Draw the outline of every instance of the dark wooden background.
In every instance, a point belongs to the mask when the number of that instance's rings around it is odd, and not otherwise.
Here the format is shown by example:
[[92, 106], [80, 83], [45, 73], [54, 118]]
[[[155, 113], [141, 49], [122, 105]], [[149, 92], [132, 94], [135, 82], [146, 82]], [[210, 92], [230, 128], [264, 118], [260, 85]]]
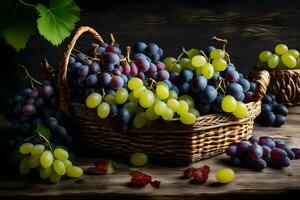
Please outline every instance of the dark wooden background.
[[[255, 64], [258, 52], [263, 49], [272, 49], [276, 43], [283, 42], [293, 48], [300, 49], [299, 37], [300, 29], [299, 11], [300, 5], [300, 0], [258, 0], [254, 1], [246, 0], [216, 0], [212, 1], [206, 0], [189, 1], [169, 0], [138, 0], [122, 1], [106, 0], [102, 1], [92, 0], [76, 0], [82, 9], [81, 20], [77, 25], [88, 25], [93, 27], [108, 39], [108, 33], [114, 33], [118, 43], [124, 48], [140, 40], [158, 43], [164, 50], [166, 55], [178, 55], [182, 46], [188, 48], [193, 47], [203, 49], [207, 47], [211, 36], [225, 37], [229, 40], [228, 50], [234, 63], [241, 71], [246, 72]], [[0, 94], [0, 111], [2, 112], [5, 106], [6, 99], [14, 95], [24, 87], [23, 72], [15, 63], [21, 63], [25, 65], [32, 71], [33, 75], [41, 79], [41, 72], [39, 68], [39, 62], [45, 56], [53, 65], [57, 65], [61, 57], [64, 44], [58, 47], [53, 47], [41, 37], [33, 37], [30, 41], [27, 48], [23, 50], [18, 54], [11, 48], [0, 40], [1, 50], [5, 51], [1, 53]], [[80, 48], [85, 49], [89, 48], [89, 37], [85, 37], [80, 40]]]

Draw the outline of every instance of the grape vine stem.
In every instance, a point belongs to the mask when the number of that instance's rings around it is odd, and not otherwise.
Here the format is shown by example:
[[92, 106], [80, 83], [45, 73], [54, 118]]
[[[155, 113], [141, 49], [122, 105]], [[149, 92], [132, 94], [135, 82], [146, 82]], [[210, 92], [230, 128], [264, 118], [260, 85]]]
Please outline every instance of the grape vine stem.
[[32, 7], [36, 7], [36, 5], [27, 3], [22, 0], [19, 0], [20, 3], [24, 5]]
[[111, 44], [114, 45], [116, 41], [113, 34], [111, 33], [110, 32]]
[[73, 48], [73, 51], [83, 54], [84, 56], [92, 60], [99, 61], [101, 60], [97, 58], [94, 58], [85, 54], [81, 51], [75, 48]]
[[42, 143], [43, 139], [47, 144], [49, 147], [52, 153], [53, 151], [53, 150], [51, 145], [47, 138], [43, 136], [43, 135], [36, 131], [37, 134], [41, 141]]
[[36, 84], [41, 85], [43, 84], [37, 80], [30, 75], [27, 68], [23, 65], [19, 63], [18, 64], [19, 66], [23, 68], [26, 74], [26, 78], [25, 76], [24, 80], [27, 78], [29, 78], [31, 82], [32, 87], [34, 88], [33, 82], [33, 80]]

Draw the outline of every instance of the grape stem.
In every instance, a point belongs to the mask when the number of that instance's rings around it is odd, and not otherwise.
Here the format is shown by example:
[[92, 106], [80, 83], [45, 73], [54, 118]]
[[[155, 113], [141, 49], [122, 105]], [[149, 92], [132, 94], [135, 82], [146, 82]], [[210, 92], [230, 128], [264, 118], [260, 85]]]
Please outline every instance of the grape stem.
[[116, 40], [115, 39], [113, 34], [111, 33], [110, 32], [111, 44], [114, 45]]
[[92, 60], [99, 61], [101, 60], [98, 58], [94, 58], [85, 54], [81, 51], [75, 48], [73, 48], [73, 51], [83, 54], [84, 56]]
[[231, 63], [229, 54], [224, 50], [224, 51], [229, 63]]
[[200, 54], [201, 52], [203, 56], [209, 61], [209, 59], [206, 55], [204, 51], [200, 49], [199, 52], [200, 50]]
[[128, 46], [126, 48], [127, 50], [126, 54], [126, 58], [128, 63], [133, 62], [130, 60], [131, 48], [132, 47]]
[[149, 78], [147, 79], [151, 81], [150, 87], [152, 88], [154, 82], [156, 84], [157, 83], [153, 78]]
[[[220, 89], [225, 96], [226, 91], [225, 93], [226, 88], [225, 90], [226, 85], [225, 81], [222, 77], [222, 79], [220, 79], [219, 83], [216, 89], [216, 90]], [[224, 88], [223, 89], [222, 84], [224, 84]]]
[[53, 151], [52, 146], [51, 145], [47, 138], [43, 136], [43, 135], [36, 131], [36, 134], [37, 132], [39, 139], [40, 137], [41, 142], [43, 142], [43, 139], [49, 147], [52, 153]]
[[19, 0], [20, 3], [24, 5], [32, 7], [36, 7], [36, 5], [27, 3], [22, 0]]
[[171, 65], [169, 70], [171, 71], [174, 65], [178, 63], [181, 58], [186, 52], [184, 48], [183, 46], [182, 51], [177, 58], [176, 61], [174, 61]]
[[30, 75], [27, 68], [23, 65], [19, 63], [18, 64], [19, 66], [23, 68], [26, 74], [26, 77], [24, 79], [25, 81], [28, 77], [30, 79], [32, 88], [35, 88], [33, 82], [34, 82], [39, 85], [42, 85], [42, 83], [37, 80]]

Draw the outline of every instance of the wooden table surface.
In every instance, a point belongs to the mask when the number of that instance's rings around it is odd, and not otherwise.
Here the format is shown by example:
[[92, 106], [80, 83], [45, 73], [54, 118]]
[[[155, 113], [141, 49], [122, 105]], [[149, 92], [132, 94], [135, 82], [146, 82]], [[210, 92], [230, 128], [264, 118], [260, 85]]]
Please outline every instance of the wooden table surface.
[[[224, 185], [217, 184], [214, 179], [215, 171], [220, 168], [227, 167], [226, 162], [227, 157], [223, 154], [197, 163], [193, 166], [209, 165], [212, 169], [208, 182], [202, 185], [192, 185], [185, 179], [180, 178], [183, 172], [186, 167], [166, 167], [155, 164], [149, 164], [144, 170], [144, 172], [151, 174], [155, 180], [161, 180], [161, 187], [158, 189], [154, 189], [149, 185], [143, 188], [131, 188], [126, 185], [130, 179], [128, 166], [121, 164], [116, 174], [104, 175], [105, 176], [88, 175], [84, 175], [79, 183], [73, 180], [65, 180], [55, 185], [44, 183], [37, 179], [16, 175], [1, 176], [0, 183], [0, 199], [6, 199], [9, 197], [24, 199], [121, 199], [204, 199], [262, 199], [279, 198], [284, 199], [300, 193], [300, 160], [293, 160], [292, 165], [289, 167], [281, 170], [268, 168], [261, 172], [256, 172], [246, 168], [233, 168], [236, 173], [236, 177], [232, 183]], [[294, 107], [289, 109], [289, 113], [286, 124], [280, 128], [267, 128], [256, 125], [254, 130], [257, 135], [268, 135], [284, 139], [294, 147], [300, 147], [300, 107]], [[96, 158], [80, 157], [77, 162], [81, 167], [85, 168], [89, 167]]]

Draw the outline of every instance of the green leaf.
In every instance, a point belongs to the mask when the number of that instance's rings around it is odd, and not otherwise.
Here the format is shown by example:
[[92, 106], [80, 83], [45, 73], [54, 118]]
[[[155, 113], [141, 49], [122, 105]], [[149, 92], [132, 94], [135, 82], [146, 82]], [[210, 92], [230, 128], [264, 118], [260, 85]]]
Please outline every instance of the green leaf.
[[7, 15], [6, 17], [10, 19], [10, 23], [7, 24], [3, 27], [1, 27], [1, 35], [5, 40], [6, 42], [12, 46], [18, 51], [21, 49], [25, 48], [27, 43], [31, 36], [35, 33], [36, 29], [35, 26], [36, 14], [35, 9], [29, 8], [30, 7], [25, 7], [22, 11], [14, 15]]
[[36, 128], [36, 132], [42, 136], [49, 141], [51, 137], [51, 133], [42, 123], [38, 123]]
[[37, 22], [39, 33], [43, 36], [54, 45], [59, 45], [64, 39], [70, 35], [75, 26], [75, 23], [79, 20], [80, 14], [80, 8], [71, 0], [51, 0], [50, 4], [50, 8], [46, 8], [43, 4], [38, 4], [36, 7], [40, 17], [38, 18]]
[[190, 59], [191, 59], [195, 56], [200, 54], [200, 51], [196, 49], [191, 49], [189, 50], [188, 50], [187, 54]]

